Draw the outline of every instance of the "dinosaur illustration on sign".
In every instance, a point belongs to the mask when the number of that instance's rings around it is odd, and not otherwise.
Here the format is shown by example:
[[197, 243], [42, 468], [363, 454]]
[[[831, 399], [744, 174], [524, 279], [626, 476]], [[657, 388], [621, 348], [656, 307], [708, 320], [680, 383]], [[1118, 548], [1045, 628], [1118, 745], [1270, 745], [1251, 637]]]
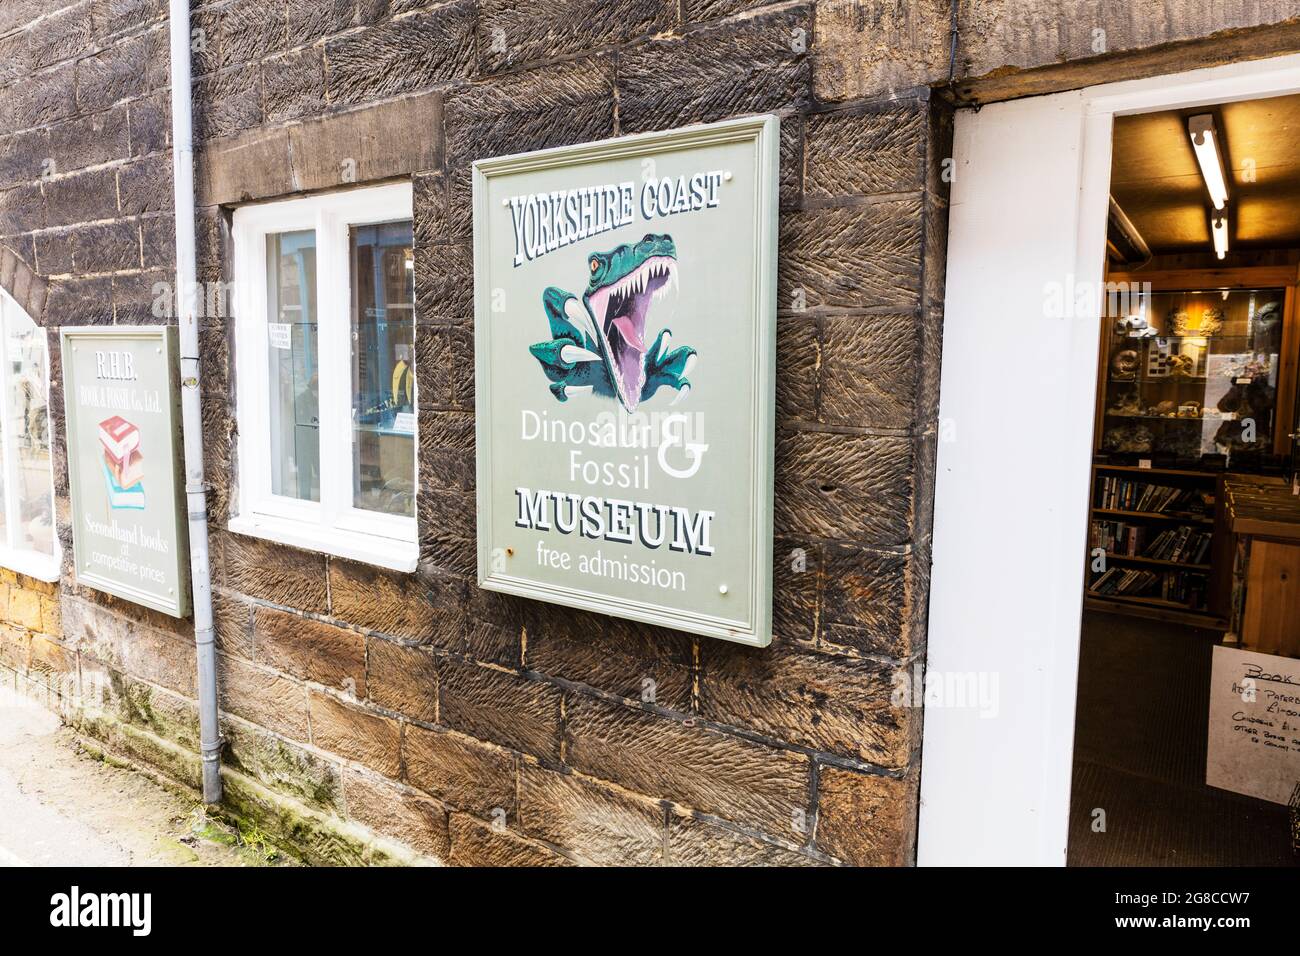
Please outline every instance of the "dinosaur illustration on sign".
[[550, 390], [562, 403], [575, 395], [594, 394], [615, 398], [630, 412], [665, 386], [677, 391], [673, 404], [688, 395], [692, 384], [686, 377], [697, 357], [696, 349], [686, 346], [672, 347], [671, 330], [663, 328], [650, 345], [646, 344], [647, 315], [652, 304], [677, 283], [677, 252], [672, 236], [649, 234], [637, 243], [623, 244], [606, 253], [594, 253], [588, 257], [589, 283], [581, 298], [562, 289], [550, 286], [543, 292], [543, 303], [553, 339], [528, 347], [551, 382]]

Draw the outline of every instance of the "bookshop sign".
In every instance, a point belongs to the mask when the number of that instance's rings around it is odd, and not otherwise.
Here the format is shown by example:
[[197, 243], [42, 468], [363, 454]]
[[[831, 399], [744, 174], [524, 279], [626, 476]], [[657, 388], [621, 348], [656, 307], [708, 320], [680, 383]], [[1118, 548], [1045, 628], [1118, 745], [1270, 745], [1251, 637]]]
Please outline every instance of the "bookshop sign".
[[62, 330], [68, 468], [71, 496], [75, 566], [77, 582], [177, 617], [188, 614], [187, 551], [179, 474], [177, 362], [174, 327], [87, 327]]
[[481, 587], [758, 646], [770, 644], [778, 120], [764, 116], [480, 161], [474, 164], [478, 581]]

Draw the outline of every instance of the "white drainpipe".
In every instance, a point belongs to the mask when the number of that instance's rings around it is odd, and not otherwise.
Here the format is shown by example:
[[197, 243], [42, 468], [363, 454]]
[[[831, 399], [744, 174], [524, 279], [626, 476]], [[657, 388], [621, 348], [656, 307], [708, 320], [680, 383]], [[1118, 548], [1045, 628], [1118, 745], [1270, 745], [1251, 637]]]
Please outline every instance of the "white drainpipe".
[[197, 661], [203, 801], [207, 804], [220, 803], [222, 794], [215, 655], [208, 545], [206, 487], [204, 479], [197, 272], [191, 84], [190, 0], [170, 0], [170, 68], [173, 157], [176, 272], [179, 332], [184, 469], [191, 563], [192, 600]]

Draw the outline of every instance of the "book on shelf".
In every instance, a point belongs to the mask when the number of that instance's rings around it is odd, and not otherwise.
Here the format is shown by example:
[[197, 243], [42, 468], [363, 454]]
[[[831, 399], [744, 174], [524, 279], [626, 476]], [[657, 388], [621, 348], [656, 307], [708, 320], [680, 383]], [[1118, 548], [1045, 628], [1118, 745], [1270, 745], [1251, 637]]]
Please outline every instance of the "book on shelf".
[[1138, 557], [1189, 564], [1203, 564], [1208, 556], [1213, 534], [1188, 525], [1165, 529], [1150, 537], [1151, 530], [1148, 526], [1121, 521], [1095, 520], [1091, 523], [1090, 550], [1100, 549], [1109, 554], [1122, 557]]
[[1102, 573], [1090, 586], [1089, 591], [1099, 595], [1142, 596], [1158, 585], [1160, 576], [1155, 572], [1143, 569], [1113, 567]]
[[1161, 572], [1139, 568], [1112, 567], [1103, 572], [1092, 581], [1088, 588], [1089, 593], [1098, 597], [1157, 598], [1161, 600], [1185, 605], [1194, 610], [1204, 609], [1207, 590], [1207, 577], [1204, 572], [1172, 570]]
[[1205, 501], [1200, 491], [1116, 476], [1102, 476], [1099, 480], [1095, 506], [1106, 510], [1126, 511], [1175, 515], [1188, 512], [1203, 516], [1205, 509]]

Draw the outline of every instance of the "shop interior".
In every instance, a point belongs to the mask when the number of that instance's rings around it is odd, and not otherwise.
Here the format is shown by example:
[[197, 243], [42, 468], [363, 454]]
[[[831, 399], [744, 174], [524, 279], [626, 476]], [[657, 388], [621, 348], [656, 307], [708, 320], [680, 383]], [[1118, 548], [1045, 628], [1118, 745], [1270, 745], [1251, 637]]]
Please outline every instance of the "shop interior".
[[1300, 865], [1300, 683], [1300, 582], [1300, 479], [1296, 478], [1298, 418], [1296, 290], [1300, 255], [1300, 95], [1115, 118], [1105, 296], [1102, 305], [1088, 539], [1084, 551], [1082, 623], [1068, 861], [1072, 865]]

